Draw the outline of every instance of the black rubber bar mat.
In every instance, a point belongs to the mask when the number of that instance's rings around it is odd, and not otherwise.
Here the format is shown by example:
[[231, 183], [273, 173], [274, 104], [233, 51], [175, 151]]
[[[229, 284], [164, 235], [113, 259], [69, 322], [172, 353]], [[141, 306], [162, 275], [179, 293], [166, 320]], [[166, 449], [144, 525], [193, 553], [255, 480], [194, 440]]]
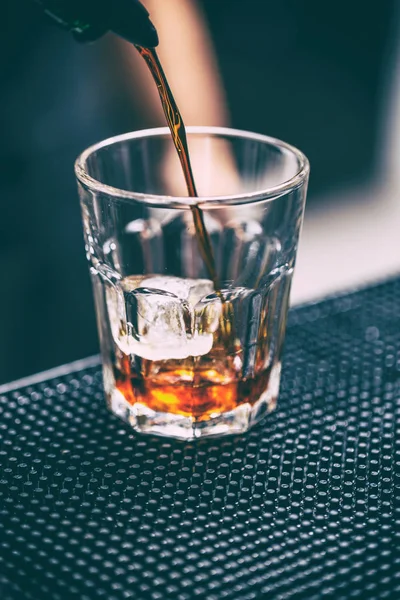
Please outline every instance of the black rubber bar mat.
[[400, 598], [400, 279], [291, 311], [286, 339], [282, 387], [277, 410], [246, 436], [188, 443], [139, 436], [106, 410], [99, 367], [95, 366], [20, 388], [0, 396], [0, 596], [1, 600], [64, 598], [121, 600], [126, 598], [158, 600], [292, 598], [321, 599], [376, 598]]

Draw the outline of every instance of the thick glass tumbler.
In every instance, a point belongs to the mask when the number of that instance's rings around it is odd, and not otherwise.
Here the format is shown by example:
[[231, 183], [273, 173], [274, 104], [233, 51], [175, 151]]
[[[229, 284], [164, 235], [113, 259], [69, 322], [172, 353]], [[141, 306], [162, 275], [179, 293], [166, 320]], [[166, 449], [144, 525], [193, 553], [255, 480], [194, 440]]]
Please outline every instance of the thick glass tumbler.
[[[276, 406], [281, 370], [281, 356], [290, 289], [305, 201], [309, 169], [308, 161], [301, 152], [285, 143], [262, 135], [227, 129], [193, 127], [186, 130], [199, 197], [187, 198], [180, 166], [167, 128], [134, 132], [104, 141], [83, 152], [75, 164], [82, 210], [87, 256], [93, 283], [107, 401], [111, 411], [129, 423], [137, 431], [186, 439], [244, 432]], [[200, 208], [209, 239], [216, 277], [211, 276], [204, 245], [196, 234], [193, 216]]]

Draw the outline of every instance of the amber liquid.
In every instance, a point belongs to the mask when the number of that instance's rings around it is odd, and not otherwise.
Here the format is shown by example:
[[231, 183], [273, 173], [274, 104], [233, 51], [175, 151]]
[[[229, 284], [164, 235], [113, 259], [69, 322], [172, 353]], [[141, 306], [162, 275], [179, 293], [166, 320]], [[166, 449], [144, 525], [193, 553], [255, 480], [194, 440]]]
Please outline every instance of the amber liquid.
[[[190, 416], [199, 421], [206, 419], [215, 414], [228, 412], [244, 402], [254, 404], [268, 386], [270, 372], [261, 369], [255, 377], [242, 381], [239, 371], [234, 366], [240, 358], [241, 350], [235, 347], [236, 343], [232, 334], [233, 310], [231, 304], [223, 299], [217, 275], [211, 242], [204, 221], [203, 211], [195, 204], [190, 206], [193, 218], [198, 246], [209, 276], [213, 283], [215, 291], [222, 301], [222, 314], [219, 326], [219, 334], [209, 355], [180, 361], [175, 360], [161, 361], [142, 360], [142, 373], [138, 374], [132, 370], [129, 356], [123, 355], [119, 357], [119, 365], [115, 369], [116, 387], [129, 404], [140, 403], [155, 411]], [[163, 109], [182, 168], [189, 197], [198, 197], [191, 165], [184, 123], [155, 50], [136, 46], [139, 52], [146, 62], [157, 86]]]
[[[272, 367], [260, 370], [258, 374], [247, 379], [235, 378], [233, 364], [229, 365], [229, 356], [225, 362], [225, 369], [221, 356], [216, 369], [211, 360], [194, 359], [185, 361], [163, 361], [157, 365], [157, 369], [152, 373], [154, 365], [153, 361], [144, 360], [145, 377], [131, 373], [129, 356], [124, 356], [115, 372], [116, 386], [118, 390], [129, 404], [140, 403], [157, 412], [189, 416], [198, 421], [206, 420], [215, 415], [231, 411], [243, 403], [254, 405], [268, 388]], [[268, 410], [272, 410], [276, 403], [276, 397], [270, 396]]]

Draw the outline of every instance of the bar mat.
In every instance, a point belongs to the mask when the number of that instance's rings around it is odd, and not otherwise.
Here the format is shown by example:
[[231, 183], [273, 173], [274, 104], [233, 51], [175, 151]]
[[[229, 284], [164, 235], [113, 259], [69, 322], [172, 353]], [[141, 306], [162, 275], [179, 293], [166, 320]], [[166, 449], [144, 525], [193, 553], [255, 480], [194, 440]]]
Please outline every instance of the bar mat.
[[138, 436], [105, 409], [99, 367], [92, 367], [0, 395], [0, 599], [5, 600], [81, 599], [190, 600], [316, 599], [400, 599], [400, 279], [291, 311], [285, 347], [282, 387], [277, 410], [245, 436], [188, 443]]

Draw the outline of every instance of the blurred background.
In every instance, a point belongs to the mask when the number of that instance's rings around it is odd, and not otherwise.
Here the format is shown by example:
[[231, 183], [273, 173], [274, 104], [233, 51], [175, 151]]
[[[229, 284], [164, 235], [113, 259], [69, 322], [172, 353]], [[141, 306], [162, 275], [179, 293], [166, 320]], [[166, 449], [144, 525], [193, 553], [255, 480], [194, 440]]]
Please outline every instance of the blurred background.
[[[160, 55], [187, 124], [222, 124], [275, 136], [300, 147], [310, 159], [311, 175], [307, 208], [292, 295], [292, 305], [400, 272], [400, 13], [394, 0], [322, 3], [318, 0], [241, 1], [237, 0], [150, 0], [146, 2], [160, 35]], [[134, 50], [111, 36], [87, 47], [77, 44], [70, 35], [50, 26], [30, 0], [10, 0], [0, 23], [1, 131], [0, 191], [3, 208], [0, 224], [0, 266], [4, 288], [0, 297], [0, 383], [96, 353], [98, 349], [92, 294], [84, 250], [80, 212], [73, 171], [74, 158], [87, 146], [113, 134], [164, 123], [150, 80]]]

